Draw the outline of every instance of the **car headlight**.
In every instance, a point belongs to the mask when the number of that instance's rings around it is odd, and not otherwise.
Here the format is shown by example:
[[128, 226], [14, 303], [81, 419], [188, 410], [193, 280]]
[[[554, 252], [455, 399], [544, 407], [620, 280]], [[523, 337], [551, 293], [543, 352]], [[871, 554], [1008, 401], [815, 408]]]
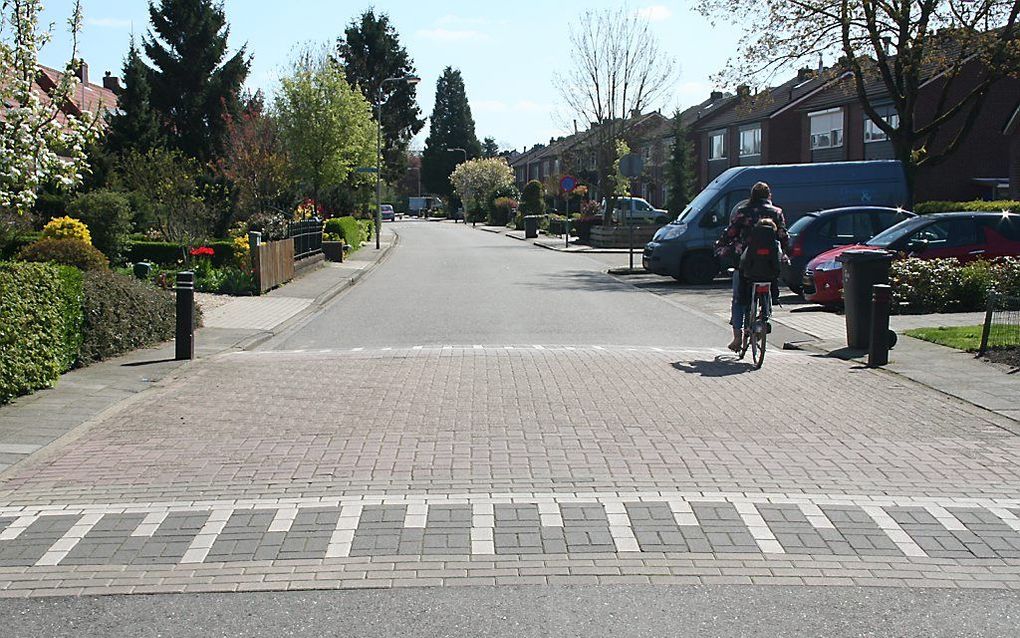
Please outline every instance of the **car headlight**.
[[816, 266], [813, 270], [820, 271], [828, 271], [841, 270], [843, 266], [842, 262], [835, 260], [830, 260], [821, 263]]
[[685, 233], [687, 226], [686, 224], [670, 224], [659, 229], [654, 236], [653, 241], [669, 241], [679, 237]]

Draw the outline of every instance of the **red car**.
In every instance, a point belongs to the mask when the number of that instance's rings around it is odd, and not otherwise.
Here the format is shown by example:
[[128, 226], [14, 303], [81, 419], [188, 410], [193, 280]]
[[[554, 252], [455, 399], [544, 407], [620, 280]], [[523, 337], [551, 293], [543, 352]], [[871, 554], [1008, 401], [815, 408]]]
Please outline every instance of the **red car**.
[[962, 261], [1020, 255], [1020, 215], [1009, 213], [952, 212], [927, 215], [909, 219], [893, 226], [863, 244], [838, 247], [823, 253], [808, 263], [803, 280], [803, 292], [806, 300], [823, 305], [838, 305], [842, 303], [842, 264], [836, 258], [844, 251], [850, 249], [865, 249], [893, 251], [899, 255], [925, 259], [956, 258]]

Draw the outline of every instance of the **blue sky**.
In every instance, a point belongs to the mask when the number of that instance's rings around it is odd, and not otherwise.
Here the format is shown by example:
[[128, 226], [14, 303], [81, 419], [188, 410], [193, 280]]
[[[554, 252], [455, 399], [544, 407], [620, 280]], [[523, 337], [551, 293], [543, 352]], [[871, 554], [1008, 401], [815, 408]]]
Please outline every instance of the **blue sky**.
[[[551, 77], [556, 70], [569, 70], [567, 34], [570, 22], [587, 8], [620, 6], [619, 2], [560, 0], [518, 0], [511, 2], [382, 0], [363, 2], [316, 0], [225, 0], [225, 10], [231, 29], [230, 45], [235, 48], [245, 44], [254, 57], [248, 86], [271, 93], [296, 44], [334, 41], [352, 18], [370, 6], [390, 15], [423, 80], [419, 88], [419, 102], [426, 116], [432, 112], [435, 82], [447, 64], [463, 72], [479, 138], [492, 135], [504, 147], [519, 148], [566, 132], [572, 116], [562, 107]], [[647, 15], [664, 48], [678, 59], [681, 74], [669, 99], [661, 105], [664, 112], [703, 101], [712, 88], [709, 77], [720, 69], [736, 44], [738, 33], [732, 26], [713, 26], [690, 10], [686, 1], [649, 0], [630, 4], [629, 8]], [[149, 28], [146, 0], [83, 0], [86, 21], [79, 48], [90, 67], [91, 78], [97, 83], [107, 69], [119, 74], [132, 29], [140, 36]], [[44, 21], [56, 22], [53, 40], [40, 57], [44, 64], [60, 66], [68, 57], [69, 41], [64, 23], [71, 8], [70, 0], [48, 0]]]

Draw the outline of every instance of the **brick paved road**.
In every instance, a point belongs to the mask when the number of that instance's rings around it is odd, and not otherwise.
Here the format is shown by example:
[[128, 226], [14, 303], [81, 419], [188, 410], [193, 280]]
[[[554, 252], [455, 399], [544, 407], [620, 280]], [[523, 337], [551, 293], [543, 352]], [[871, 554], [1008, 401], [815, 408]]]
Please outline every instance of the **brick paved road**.
[[[654, 322], [696, 326], [672, 341], [629, 346], [581, 342], [573, 333], [568, 344], [502, 341], [499, 324], [472, 346], [434, 344], [435, 329], [394, 334], [393, 345], [381, 345], [385, 332], [362, 346], [290, 350], [294, 343], [332, 341], [315, 328], [343, 319], [371, 323], [376, 308], [360, 301], [404, 273], [399, 250], [393, 260], [317, 320], [267, 351], [226, 354], [191, 367], [4, 474], [0, 486], [0, 596], [356, 588], [437, 585], [571, 584], [776, 584], [1020, 588], [1020, 467], [1015, 423], [882, 373], [800, 353], [770, 352], [764, 369], [756, 372], [709, 345], [705, 326], [725, 334], [726, 328], [637, 292]], [[608, 279], [587, 292], [578, 284], [569, 295], [585, 308], [632, 299]], [[541, 267], [576, 258], [523, 247], [512, 258], [542, 255]], [[538, 323], [555, 290], [529, 310]]]

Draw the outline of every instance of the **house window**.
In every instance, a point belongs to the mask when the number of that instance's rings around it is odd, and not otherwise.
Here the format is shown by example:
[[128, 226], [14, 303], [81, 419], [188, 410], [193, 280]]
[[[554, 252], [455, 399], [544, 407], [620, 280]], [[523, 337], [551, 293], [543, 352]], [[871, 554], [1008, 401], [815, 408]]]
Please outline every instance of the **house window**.
[[740, 157], [751, 156], [756, 156], [761, 154], [761, 129], [759, 125], [758, 127], [744, 129], [740, 131]]
[[837, 108], [809, 114], [810, 122], [810, 145], [812, 150], [840, 147], [843, 143], [843, 112], [841, 108]]
[[646, 164], [651, 162], [652, 156], [652, 145], [645, 145], [642, 150], [643, 158]]
[[[871, 119], [865, 113], [864, 118], [864, 143], [884, 141], [888, 140], [888, 135]], [[899, 115], [893, 106], [885, 106], [876, 108], [879, 115], [886, 123], [895, 128], [899, 127]]]
[[726, 159], [726, 130], [719, 130], [709, 134], [709, 141], [708, 145], [709, 149], [709, 160]]

